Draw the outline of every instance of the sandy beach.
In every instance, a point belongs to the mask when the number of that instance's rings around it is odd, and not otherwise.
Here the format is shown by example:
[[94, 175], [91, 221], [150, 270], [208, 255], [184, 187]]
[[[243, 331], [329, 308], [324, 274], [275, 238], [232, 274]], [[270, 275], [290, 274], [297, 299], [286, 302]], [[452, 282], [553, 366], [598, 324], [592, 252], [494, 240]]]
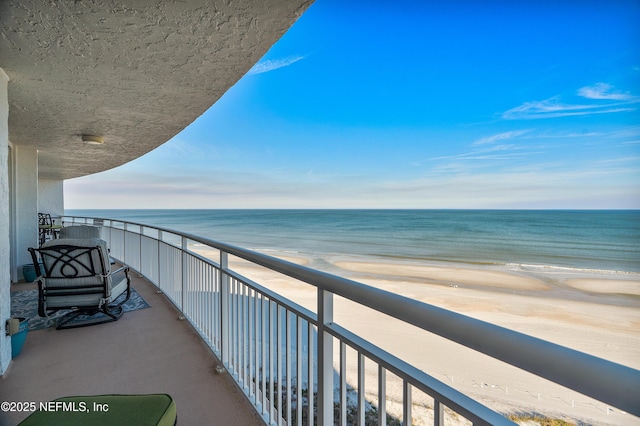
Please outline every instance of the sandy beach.
[[[631, 273], [612, 273], [554, 270], [549, 268], [530, 271], [515, 267], [486, 267], [474, 265], [427, 265], [403, 261], [393, 262], [364, 258], [358, 259], [332, 258], [318, 259], [272, 252], [268, 254], [299, 264], [325, 270], [379, 288], [562, 345], [640, 370], [640, 275]], [[502, 412], [540, 413], [582, 424], [613, 425], [640, 425], [640, 420], [636, 417], [497, 361], [439, 337], [358, 306], [347, 300], [335, 298], [334, 317], [336, 322], [431, 375], [488, 406]], [[315, 311], [315, 288], [241, 261], [231, 260], [231, 267], [248, 277]], [[431, 424], [430, 398], [414, 392], [414, 424]], [[387, 406], [390, 413], [401, 413], [401, 406], [394, 403], [395, 395], [401, 395], [401, 382], [389, 377]], [[368, 397], [375, 401], [377, 368], [368, 364], [366, 380]], [[355, 378], [356, 364], [353, 352], [348, 361], [348, 380]]]
[[[565, 272], [548, 272], [528, 275], [504, 271], [490, 271], [468, 267], [457, 268], [373, 262], [340, 262], [334, 264], [344, 269], [350, 278], [431, 304], [635, 368], [640, 368], [640, 283], [638, 275], [575, 277]], [[347, 323], [358, 333], [459, 390], [502, 412], [540, 412], [550, 416], [592, 424], [640, 425], [640, 419], [568, 390], [441, 339], [399, 324], [389, 325], [390, 321], [372, 313], [356, 314], [353, 306], [338, 320]], [[385, 327], [371, 327], [377, 323]]]

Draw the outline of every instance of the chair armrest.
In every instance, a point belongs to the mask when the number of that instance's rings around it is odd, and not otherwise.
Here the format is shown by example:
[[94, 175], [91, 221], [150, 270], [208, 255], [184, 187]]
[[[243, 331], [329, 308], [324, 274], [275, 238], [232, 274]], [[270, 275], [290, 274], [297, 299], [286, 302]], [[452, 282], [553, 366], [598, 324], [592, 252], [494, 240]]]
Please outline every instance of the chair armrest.
[[120, 273], [123, 271], [123, 269], [128, 276], [129, 268], [128, 266], [123, 266], [115, 270], [113, 270], [108, 274], [113, 275], [119, 273]]
[[128, 286], [130, 285], [129, 268], [128, 266], [124, 266], [110, 272], [109, 276], [110, 276], [112, 281], [114, 284], [120, 282], [124, 279], [126, 279], [128, 284], [126, 285]]

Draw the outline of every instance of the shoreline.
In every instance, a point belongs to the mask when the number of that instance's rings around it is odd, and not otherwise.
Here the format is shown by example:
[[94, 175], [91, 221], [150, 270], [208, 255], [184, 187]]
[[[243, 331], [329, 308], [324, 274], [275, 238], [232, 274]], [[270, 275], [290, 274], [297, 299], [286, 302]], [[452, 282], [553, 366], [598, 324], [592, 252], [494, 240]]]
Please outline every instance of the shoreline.
[[546, 298], [593, 302], [596, 296], [600, 304], [640, 307], [640, 272], [611, 270], [585, 269], [548, 265], [504, 264], [495, 263], [429, 262], [406, 258], [392, 260], [370, 256], [354, 255], [314, 255], [297, 252], [270, 250], [255, 250], [255, 251], [297, 264], [365, 283], [380, 281], [395, 281], [405, 283], [408, 289], [415, 285], [422, 285], [474, 289], [500, 293], [514, 293]]
[[587, 270], [560, 268], [551, 266], [523, 267], [519, 265], [487, 265], [482, 267], [477, 264], [460, 264], [455, 266], [440, 264], [421, 264], [404, 261], [400, 262], [378, 261], [373, 259], [339, 258], [332, 262], [338, 275], [351, 277], [355, 280], [390, 281], [396, 280], [411, 285], [443, 286], [448, 287], [483, 290], [489, 292], [518, 294], [546, 298], [594, 302], [594, 297], [598, 298], [597, 303], [640, 307], [640, 273], [621, 271]]

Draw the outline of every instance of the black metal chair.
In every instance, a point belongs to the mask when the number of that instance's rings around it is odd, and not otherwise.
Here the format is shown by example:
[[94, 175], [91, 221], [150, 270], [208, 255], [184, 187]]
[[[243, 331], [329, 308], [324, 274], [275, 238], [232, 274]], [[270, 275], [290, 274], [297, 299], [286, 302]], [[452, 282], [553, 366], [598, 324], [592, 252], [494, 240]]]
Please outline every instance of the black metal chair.
[[60, 224], [56, 224], [49, 213], [38, 213], [39, 241], [40, 245], [44, 244], [47, 240], [57, 238], [60, 230], [63, 226]]
[[[112, 271], [105, 241], [97, 238], [86, 238], [84, 239], [60, 239], [47, 241], [39, 249], [29, 248], [38, 276], [38, 292], [39, 296], [38, 313], [42, 318], [55, 311], [70, 309], [71, 311], [58, 320], [57, 329], [80, 327], [119, 320], [123, 312], [122, 306], [129, 298], [131, 293], [129, 271], [129, 267], [122, 267]], [[81, 315], [92, 317], [81, 321], [73, 321]]]

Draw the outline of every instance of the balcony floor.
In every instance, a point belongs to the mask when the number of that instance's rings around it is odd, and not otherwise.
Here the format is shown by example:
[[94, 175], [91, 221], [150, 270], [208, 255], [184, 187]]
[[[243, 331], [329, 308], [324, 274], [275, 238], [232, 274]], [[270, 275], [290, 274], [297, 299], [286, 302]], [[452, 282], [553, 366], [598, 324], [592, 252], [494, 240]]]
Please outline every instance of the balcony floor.
[[[152, 308], [125, 313], [117, 322], [76, 329], [57, 330], [53, 328], [29, 332], [21, 354], [14, 359], [6, 375], [0, 382], [0, 401], [43, 402], [64, 396], [111, 394], [135, 394], [166, 393], [172, 396], [177, 407], [179, 425], [260, 425], [264, 424], [228, 374], [216, 374], [214, 368], [218, 361], [187, 321], [178, 321], [178, 310], [162, 295], [155, 293], [155, 287], [132, 272], [132, 285]], [[15, 425], [30, 413], [0, 413], [0, 426]], [[12, 291], [34, 288], [34, 284], [12, 284]]]

